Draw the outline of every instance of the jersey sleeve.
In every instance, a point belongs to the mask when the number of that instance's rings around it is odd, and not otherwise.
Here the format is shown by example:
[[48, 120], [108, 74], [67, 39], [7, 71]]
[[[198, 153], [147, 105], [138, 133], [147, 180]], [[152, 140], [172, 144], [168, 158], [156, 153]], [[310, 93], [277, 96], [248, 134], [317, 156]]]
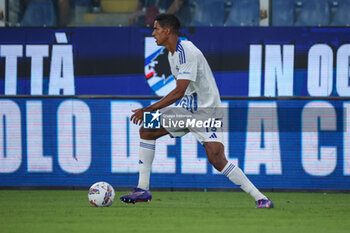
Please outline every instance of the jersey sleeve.
[[197, 71], [197, 66], [198, 62], [195, 56], [188, 54], [189, 56], [185, 56], [187, 55], [185, 52], [182, 56], [182, 58], [180, 55], [180, 64], [178, 73], [177, 78], [178, 80], [183, 79], [187, 80], [196, 81]]

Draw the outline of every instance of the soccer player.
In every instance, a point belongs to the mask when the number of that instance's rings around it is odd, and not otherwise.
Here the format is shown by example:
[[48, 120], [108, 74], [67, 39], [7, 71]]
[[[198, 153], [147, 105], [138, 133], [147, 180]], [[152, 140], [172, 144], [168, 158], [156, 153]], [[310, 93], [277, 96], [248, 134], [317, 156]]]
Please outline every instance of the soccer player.
[[[205, 58], [201, 52], [192, 42], [179, 39], [178, 32], [180, 28], [180, 23], [177, 17], [171, 14], [160, 14], [155, 18], [152, 36], [156, 39], [157, 45], [164, 46], [169, 51], [168, 58], [170, 65], [171, 71], [176, 80], [176, 87], [172, 91], [157, 102], [145, 108], [141, 108], [134, 110], [130, 120], [134, 123], [140, 125], [143, 120], [143, 113], [162, 109], [178, 101], [180, 106], [189, 113], [201, 108], [219, 109], [221, 105], [220, 95], [214, 78], [211, 70]], [[139, 169], [139, 179], [138, 186], [130, 193], [120, 197], [121, 201], [128, 203], [144, 202], [152, 200], [152, 196], [149, 190], [151, 168], [155, 153], [155, 145], [156, 139], [168, 134], [173, 137], [180, 137], [190, 132], [194, 135], [199, 142], [204, 145], [209, 162], [219, 171], [226, 176], [235, 184], [255, 199], [256, 203], [256, 208], [273, 208], [273, 203], [254, 186], [239, 167], [227, 161], [224, 153], [223, 136], [222, 127], [216, 128], [214, 138], [212, 132], [198, 129], [193, 127], [182, 129], [169, 127], [157, 129], [146, 129], [141, 126], [140, 132]]]

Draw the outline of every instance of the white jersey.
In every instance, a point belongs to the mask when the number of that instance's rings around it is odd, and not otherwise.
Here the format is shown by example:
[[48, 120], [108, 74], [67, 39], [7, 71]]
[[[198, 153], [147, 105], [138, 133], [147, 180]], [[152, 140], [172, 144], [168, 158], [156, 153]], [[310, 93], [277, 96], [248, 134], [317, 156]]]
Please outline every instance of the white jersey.
[[180, 101], [178, 105], [194, 113], [199, 108], [216, 108], [221, 106], [221, 102], [219, 92], [211, 70], [203, 54], [191, 41], [179, 40], [174, 55], [169, 52], [168, 57], [170, 65], [171, 71], [176, 80], [185, 79], [191, 81], [185, 92], [185, 96]]

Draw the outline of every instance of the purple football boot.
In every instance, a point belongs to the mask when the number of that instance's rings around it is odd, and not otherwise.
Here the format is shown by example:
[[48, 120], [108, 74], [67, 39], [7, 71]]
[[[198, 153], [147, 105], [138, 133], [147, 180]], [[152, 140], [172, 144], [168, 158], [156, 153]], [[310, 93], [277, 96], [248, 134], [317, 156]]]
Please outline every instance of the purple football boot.
[[273, 202], [271, 200], [267, 199], [261, 199], [257, 201], [256, 202], [256, 208], [273, 208], [274, 206]]
[[137, 202], [148, 202], [152, 200], [152, 196], [150, 192], [148, 190], [144, 190], [139, 188], [135, 188], [132, 192], [126, 195], [124, 195], [120, 197], [120, 200], [126, 203], [131, 203], [135, 204]]

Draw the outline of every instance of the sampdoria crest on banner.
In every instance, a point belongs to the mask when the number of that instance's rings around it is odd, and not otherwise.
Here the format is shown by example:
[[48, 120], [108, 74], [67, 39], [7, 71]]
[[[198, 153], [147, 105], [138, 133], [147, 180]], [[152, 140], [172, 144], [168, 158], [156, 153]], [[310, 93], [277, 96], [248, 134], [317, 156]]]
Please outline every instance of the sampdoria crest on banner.
[[[163, 96], [167, 94], [176, 87], [176, 81], [171, 73], [169, 64], [168, 59], [168, 52], [166, 48], [162, 46], [158, 46], [155, 41], [154, 37], [145, 37], [145, 68], [144, 66], [145, 77], [149, 85], [157, 96]], [[183, 40], [186, 38], [180, 38]]]

